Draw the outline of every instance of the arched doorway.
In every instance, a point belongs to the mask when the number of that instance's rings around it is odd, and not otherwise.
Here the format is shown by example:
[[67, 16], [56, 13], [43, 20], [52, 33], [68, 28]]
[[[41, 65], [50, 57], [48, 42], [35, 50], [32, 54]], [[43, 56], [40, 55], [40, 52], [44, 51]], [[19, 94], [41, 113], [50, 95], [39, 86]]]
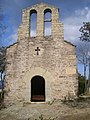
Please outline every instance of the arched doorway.
[[31, 102], [44, 102], [45, 100], [45, 81], [43, 77], [41, 76], [34, 76], [31, 80]]

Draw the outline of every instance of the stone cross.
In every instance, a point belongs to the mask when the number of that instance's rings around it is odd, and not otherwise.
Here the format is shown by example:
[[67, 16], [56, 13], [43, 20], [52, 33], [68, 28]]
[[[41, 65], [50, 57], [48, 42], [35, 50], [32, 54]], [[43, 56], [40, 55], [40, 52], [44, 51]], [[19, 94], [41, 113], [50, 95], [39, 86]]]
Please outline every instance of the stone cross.
[[40, 50], [38, 46], [37, 49], [34, 50], [37, 51], [37, 55], [39, 55], [39, 52]]

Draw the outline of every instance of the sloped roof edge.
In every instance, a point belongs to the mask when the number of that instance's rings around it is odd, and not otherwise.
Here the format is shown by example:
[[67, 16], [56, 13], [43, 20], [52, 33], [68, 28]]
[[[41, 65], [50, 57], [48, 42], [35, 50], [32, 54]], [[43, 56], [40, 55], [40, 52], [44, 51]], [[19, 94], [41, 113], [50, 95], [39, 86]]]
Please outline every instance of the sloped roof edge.
[[75, 45], [70, 42], [66, 40], [63, 41], [65, 42], [75, 47], [77, 46]]
[[15, 42], [17, 43], [13, 43], [12, 45], [6, 47], [6, 49], [7, 49], [17, 44], [19, 42]]

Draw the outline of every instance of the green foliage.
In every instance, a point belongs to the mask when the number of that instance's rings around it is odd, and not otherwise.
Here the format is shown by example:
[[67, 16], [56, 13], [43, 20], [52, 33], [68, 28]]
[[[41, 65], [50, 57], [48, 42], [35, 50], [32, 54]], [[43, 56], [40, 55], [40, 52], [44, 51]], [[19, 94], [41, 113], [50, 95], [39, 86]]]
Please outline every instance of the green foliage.
[[4, 70], [6, 59], [5, 61], [6, 57], [6, 48], [2, 47], [0, 49], [0, 72]]
[[83, 94], [84, 94], [85, 90], [85, 80], [84, 76], [81, 76], [81, 74], [79, 74], [78, 79], [78, 95]]

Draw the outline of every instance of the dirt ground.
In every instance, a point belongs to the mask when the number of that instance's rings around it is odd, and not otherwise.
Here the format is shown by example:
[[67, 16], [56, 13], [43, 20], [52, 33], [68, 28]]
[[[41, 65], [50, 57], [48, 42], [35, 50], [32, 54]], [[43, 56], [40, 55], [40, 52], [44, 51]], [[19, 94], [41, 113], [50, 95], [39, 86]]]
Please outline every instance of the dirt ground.
[[[41, 103], [43, 104], [38, 103], [34, 104], [36, 103], [31, 104], [29, 103], [19, 104], [10, 106], [7, 108], [0, 110], [0, 120], [33, 120], [38, 119], [36, 120], [43, 120], [46, 118], [47, 118], [46, 120], [50, 120], [49, 117], [54, 118], [53, 120], [90, 120], [90, 99], [89, 101], [77, 102], [66, 102], [64, 103], [60, 101], [55, 101], [53, 104], [49, 103]], [[43, 119], [39, 119], [39, 115], [40, 116], [42, 115], [43, 117], [44, 119]]]

